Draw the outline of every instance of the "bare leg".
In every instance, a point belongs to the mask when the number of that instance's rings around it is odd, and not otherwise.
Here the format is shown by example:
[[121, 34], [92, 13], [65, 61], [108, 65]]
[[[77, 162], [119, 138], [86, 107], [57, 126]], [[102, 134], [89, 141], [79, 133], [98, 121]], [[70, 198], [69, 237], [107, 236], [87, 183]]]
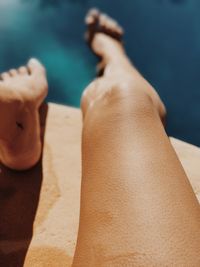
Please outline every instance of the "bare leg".
[[86, 23], [88, 26], [88, 31], [86, 35], [90, 43], [91, 48], [95, 54], [100, 57], [101, 61], [97, 67], [97, 71], [103, 74], [102, 78], [97, 79], [92, 83], [87, 88], [84, 93], [82, 104], [82, 109], [85, 114], [85, 109], [95, 101], [98, 95], [102, 94], [107, 91], [107, 87], [113, 87], [113, 85], [117, 85], [121, 84], [128, 83], [138, 89], [145, 91], [151, 98], [156, 108], [158, 109], [161, 119], [165, 120], [166, 111], [164, 105], [160, 99], [157, 93], [154, 89], [141, 75], [133, 66], [126, 55], [124, 48], [121, 41], [123, 33], [123, 29], [112, 19], [105, 14], [99, 14], [97, 10], [91, 10], [88, 14], [86, 18]]
[[[164, 106], [152, 87], [145, 81], [131, 65], [124, 52], [121, 44], [106, 34], [95, 33], [91, 45], [95, 52], [100, 55], [105, 63], [105, 71], [103, 77], [94, 81], [87, 89], [82, 100], [82, 106], [84, 114], [82, 149], [83, 172], [82, 177], [81, 202], [80, 224], [77, 244], [73, 267], [124, 266], [148, 267], [155, 266], [200, 266], [200, 207], [189, 183], [185, 173], [166, 135], [161, 119], [165, 112]], [[110, 19], [104, 16], [103, 27], [101, 27], [101, 15], [93, 11], [87, 18], [87, 22], [91, 24], [95, 18], [99, 24], [97, 28], [103, 30], [111, 28]], [[116, 25], [106, 33], [119, 30]], [[90, 29], [94, 29], [94, 25], [90, 25]]]
[[40, 106], [47, 94], [48, 88], [44, 67], [35, 59], [29, 61], [27, 66], [20, 67], [19, 69], [13, 69], [7, 72], [1, 74], [0, 87], [0, 119], [1, 123], [0, 128], [0, 161], [8, 167], [18, 170], [28, 169], [34, 166], [38, 161], [41, 155], [41, 145], [40, 132], [39, 113], [38, 111]]

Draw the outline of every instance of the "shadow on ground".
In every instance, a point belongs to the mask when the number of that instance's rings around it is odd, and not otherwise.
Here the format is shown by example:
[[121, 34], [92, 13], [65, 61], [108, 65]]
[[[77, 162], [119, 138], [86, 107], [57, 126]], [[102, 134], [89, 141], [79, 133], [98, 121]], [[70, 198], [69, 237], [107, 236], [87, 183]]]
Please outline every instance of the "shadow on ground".
[[[0, 266], [5, 267], [22, 267], [33, 235], [33, 225], [38, 205], [43, 177], [42, 160], [41, 160], [35, 167], [28, 171], [20, 172], [13, 171], [0, 164]], [[43, 141], [45, 130], [45, 125], [48, 108], [48, 105], [43, 105], [40, 110], [40, 114], [42, 130], [42, 139]]]

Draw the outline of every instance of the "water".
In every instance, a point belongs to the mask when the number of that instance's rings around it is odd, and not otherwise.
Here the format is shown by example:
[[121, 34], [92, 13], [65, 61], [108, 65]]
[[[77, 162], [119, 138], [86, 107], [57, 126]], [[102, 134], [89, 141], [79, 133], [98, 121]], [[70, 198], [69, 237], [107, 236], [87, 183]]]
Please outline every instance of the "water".
[[109, 0], [47, 0], [0, 0], [0, 71], [2, 71], [25, 64], [29, 58], [33, 56], [38, 58], [46, 65], [50, 87], [48, 100], [51, 101], [75, 106], [79, 106], [79, 100], [83, 89], [94, 78], [96, 59], [92, 55], [83, 40], [84, 26], [83, 22], [85, 14], [90, 7], [97, 6], [117, 19], [126, 30], [125, 42], [128, 54], [136, 66], [142, 73], [156, 88], [167, 106], [168, 112], [168, 126], [167, 130], [169, 134], [181, 139], [200, 146], [200, 36], [200, 0], [194, 0]]

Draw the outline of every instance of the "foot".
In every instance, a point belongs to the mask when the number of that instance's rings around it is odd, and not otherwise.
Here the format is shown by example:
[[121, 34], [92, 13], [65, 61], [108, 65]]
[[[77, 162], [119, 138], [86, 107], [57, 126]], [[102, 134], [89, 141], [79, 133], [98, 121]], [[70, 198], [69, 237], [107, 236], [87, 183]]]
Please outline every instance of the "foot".
[[86, 17], [86, 24], [88, 28], [86, 36], [89, 43], [94, 53], [101, 57], [101, 61], [97, 70], [102, 73], [102, 77], [95, 80], [88, 86], [83, 95], [82, 100], [82, 105], [83, 113], [85, 114], [89, 107], [94, 106], [95, 102], [100, 99], [106, 99], [112, 95], [115, 91], [119, 92], [129, 88], [131, 95], [140, 91], [142, 91], [151, 98], [153, 103], [157, 110], [163, 122], [165, 121], [166, 110], [164, 105], [154, 88], [145, 80], [133, 66], [127, 57], [125, 51], [122, 41], [123, 31], [122, 27], [118, 25], [118, 23], [108, 16], [93, 8]]
[[31, 59], [28, 63], [28, 65], [17, 69], [13, 69], [7, 72], [1, 74], [0, 85], [0, 119], [1, 123], [0, 128], [0, 161], [6, 166], [12, 169], [19, 170], [24, 170], [33, 167], [38, 161], [40, 159], [42, 147], [40, 133], [39, 113], [38, 109], [47, 95], [48, 89], [47, 81], [44, 67], [35, 59]]
[[123, 52], [122, 38], [124, 32], [122, 28], [115, 20], [111, 18], [107, 15], [102, 13], [96, 9], [91, 9], [88, 13], [85, 20], [86, 22], [87, 28], [86, 39], [91, 47], [94, 53], [101, 57], [106, 57], [110, 58], [110, 57], [114, 56], [114, 50]]

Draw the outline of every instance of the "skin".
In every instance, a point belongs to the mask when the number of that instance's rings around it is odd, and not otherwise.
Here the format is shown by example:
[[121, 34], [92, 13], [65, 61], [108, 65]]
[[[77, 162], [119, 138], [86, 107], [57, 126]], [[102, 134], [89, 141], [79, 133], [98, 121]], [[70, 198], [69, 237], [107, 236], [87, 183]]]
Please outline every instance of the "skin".
[[13, 69], [7, 72], [1, 74], [0, 87], [0, 119], [1, 123], [0, 128], [0, 161], [6, 166], [12, 169], [19, 170], [25, 170], [34, 166], [40, 159], [42, 147], [40, 136], [39, 109], [40, 106], [47, 94], [48, 88], [45, 71], [44, 67], [35, 59], [31, 59], [26, 66], [21, 67], [18, 69]]
[[134, 266], [138, 267], [169, 266], [195, 267], [200, 266], [200, 208], [187, 177], [167, 136], [163, 126], [166, 111], [162, 102], [153, 88], [138, 72], [131, 64], [126, 55], [121, 42], [122, 30], [115, 21], [93, 9], [86, 18], [88, 29], [87, 37], [94, 53], [101, 57], [102, 61], [100, 65], [104, 72], [103, 76], [93, 81], [85, 91], [82, 98], [83, 122], [82, 145], [82, 176], [80, 221], [78, 237], [73, 267], [97, 267]]

